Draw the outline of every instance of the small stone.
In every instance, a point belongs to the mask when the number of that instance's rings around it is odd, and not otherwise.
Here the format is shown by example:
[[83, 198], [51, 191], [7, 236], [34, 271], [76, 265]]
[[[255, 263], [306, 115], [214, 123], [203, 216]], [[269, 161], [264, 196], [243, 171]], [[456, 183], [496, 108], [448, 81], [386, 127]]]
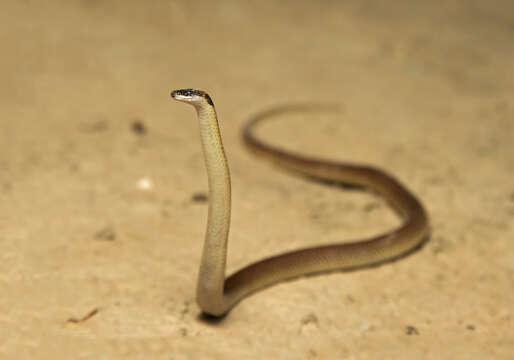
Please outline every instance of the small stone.
[[318, 325], [318, 320], [317, 316], [313, 313], [309, 313], [308, 315], [304, 316], [301, 320], [301, 324], [304, 325], [310, 324], [317, 325]]
[[419, 332], [417, 328], [413, 326], [410, 325], [406, 327], [405, 332], [408, 335], [419, 335]]
[[94, 237], [98, 240], [109, 241], [113, 241], [116, 239], [116, 235], [115, 231], [111, 228], [109, 227], [105, 227], [107, 228], [104, 228], [95, 233]]
[[140, 190], [147, 191], [152, 189], [154, 185], [152, 180], [151, 179], [147, 177], [142, 177], [144, 178], [139, 179], [137, 183], [137, 186]]
[[208, 201], [208, 197], [205, 193], [199, 192], [192, 194], [191, 200], [194, 202], [203, 203]]
[[131, 127], [132, 131], [136, 134], [142, 136], [140, 135], [144, 135], [147, 133], [147, 129], [143, 122], [140, 120], [136, 120], [132, 123]]

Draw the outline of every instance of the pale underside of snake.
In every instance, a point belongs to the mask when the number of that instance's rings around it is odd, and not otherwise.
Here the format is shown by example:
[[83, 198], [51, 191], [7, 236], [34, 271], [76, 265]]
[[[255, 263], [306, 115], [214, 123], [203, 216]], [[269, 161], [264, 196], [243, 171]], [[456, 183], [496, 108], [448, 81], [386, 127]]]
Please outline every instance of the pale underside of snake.
[[204, 242], [197, 287], [197, 302], [203, 313], [215, 316], [223, 316], [243, 298], [258, 290], [279, 282], [305, 275], [338, 270], [345, 270], [374, 265], [399, 258], [422, 244], [429, 234], [429, 223], [426, 211], [416, 197], [392, 176], [377, 168], [370, 166], [328, 161], [295, 154], [266, 144], [254, 136], [253, 129], [261, 120], [277, 114], [272, 112], [256, 117], [246, 125], [243, 131], [244, 142], [252, 151], [285, 168], [305, 176], [316, 179], [361, 187], [373, 192], [384, 198], [403, 219], [402, 225], [385, 234], [353, 242], [333, 244], [301, 249], [273, 256], [253, 263], [237, 271], [226, 278], [225, 273], [231, 210], [231, 183], [228, 165], [223, 146], [216, 113], [213, 102], [206, 92], [193, 89], [174, 90], [170, 95], [176, 100], [188, 103], [195, 107], [199, 119], [201, 140], [208, 178], [209, 197], [207, 228]]

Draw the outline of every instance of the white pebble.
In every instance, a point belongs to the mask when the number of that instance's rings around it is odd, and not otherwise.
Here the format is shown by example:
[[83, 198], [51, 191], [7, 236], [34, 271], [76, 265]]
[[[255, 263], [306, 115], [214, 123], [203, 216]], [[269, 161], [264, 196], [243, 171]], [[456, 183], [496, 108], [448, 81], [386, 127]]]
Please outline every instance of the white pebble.
[[151, 179], [147, 177], [142, 177], [144, 178], [139, 179], [137, 183], [137, 186], [140, 190], [147, 191], [152, 189], [154, 185], [152, 180]]

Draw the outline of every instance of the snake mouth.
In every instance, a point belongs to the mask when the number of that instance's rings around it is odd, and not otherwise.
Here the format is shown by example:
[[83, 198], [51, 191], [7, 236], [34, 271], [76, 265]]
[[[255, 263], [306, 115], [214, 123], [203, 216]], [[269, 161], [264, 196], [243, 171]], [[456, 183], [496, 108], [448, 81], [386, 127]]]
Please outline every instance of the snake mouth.
[[213, 103], [209, 95], [205, 91], [189, 88], [187, 89], [183, 89], [175, 90], [171, 92], [171, 97], [178, 101], [189, 102], [198, 102], [202, 99], [206, 99], [207, 103], [213, 106]]

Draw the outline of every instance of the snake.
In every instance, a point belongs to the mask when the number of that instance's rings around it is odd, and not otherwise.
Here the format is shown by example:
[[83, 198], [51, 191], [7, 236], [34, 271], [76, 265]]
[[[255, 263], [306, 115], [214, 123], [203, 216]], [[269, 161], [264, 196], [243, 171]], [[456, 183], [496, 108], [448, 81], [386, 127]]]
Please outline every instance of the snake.
[[254, 133], [254, 129], [265, 119], [281, 113], [277, 111], [266, 112], [253, 118], [244, 126], [242, 134], [244, 144], [254, 153], [277, 165], [300, 175], [317, 180], [362, 188], [380, 196], [397, 212], [402, 220], [402, 224], [388, 232], [365, 239], [298, 249], [269, 257], [250, 264], [226, 277], [227, 248], [231, 213], [231, 179], [228, 163], [223, 144], [215, 106], [207, 92], [195, 89], [180, 89], [171, 92], [171, 98], [192, 105], [196, 109], [208, 182], [208, 209], [207, 224], [196, 288], [196, 302], [203, 313], [215, 317], [223, 317], [239, 302], [252, 293], [280, 282], [305, 276], [334, 271], [343, 271], [380, 264], [400, 258], [420, 247], [428, 237], [430, 229], [428, 214], [418, 198], [393, 176], [378, 168], [370, 165], [330, 161], [290, 152], [263, 142]]

